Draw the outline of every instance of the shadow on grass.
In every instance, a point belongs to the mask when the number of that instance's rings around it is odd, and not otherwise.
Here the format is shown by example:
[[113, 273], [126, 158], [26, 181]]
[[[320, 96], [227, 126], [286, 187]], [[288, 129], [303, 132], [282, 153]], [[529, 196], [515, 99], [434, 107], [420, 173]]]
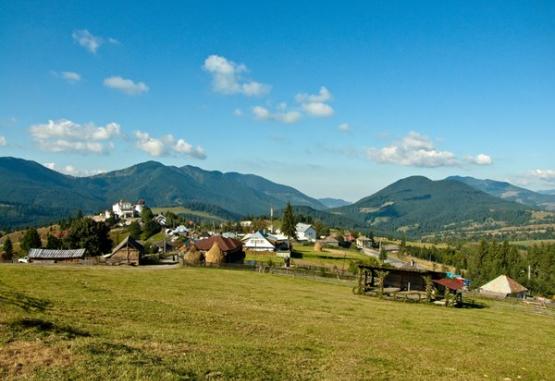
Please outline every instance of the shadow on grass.
[[298, 259], [303, 258], [303, 253], [296, 251], [291, 251], [291, 258], [295, 258]]
[[50, 304], [49, 300], [37, 298], [29, 296], [21, 292], [15, 290], [5, 285], [0, 282], [0, 305], [5, 304], [10, 305], [21, 308], [27, 312], [42, 312], [46, 310]]
[[98, 342], [90, 343], [81, 348], [81, 352], [89, 358], [89, 364], [102, 367], [106, 366], [125, 367], [139, 367], [148, 373], [150, 370], [157, 374], [157, 370], [162, 370], [167, 373], [169, 372], [178, 379], [183, 380], [188, 380], [199, 379], [198, 375], [188, 369], [181, 368], [179, 363], [172, 361], [170, 357], [149, 353], [142, 349], [134, 347], [121, 343], [108, 342]]
[[62, 326], [46, 320], [35, 318], [22, 318], [9, 323], [9, 327], [14, 331], [35, 331], [40, 334], [55, 334], [60, 335], [66, 338], [73, 339], [79, 337], [91, 337], [90, 333], [70, 326]]

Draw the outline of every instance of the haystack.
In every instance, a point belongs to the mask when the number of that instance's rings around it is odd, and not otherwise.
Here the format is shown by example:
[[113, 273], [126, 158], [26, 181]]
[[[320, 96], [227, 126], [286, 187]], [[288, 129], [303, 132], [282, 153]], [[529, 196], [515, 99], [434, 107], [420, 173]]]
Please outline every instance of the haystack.
[[196, 266], [201, 264], [200, 263], [202, 262], [203, 256], [194, 245], [192, 245], [189, 251], [186, 252], [183, 258], [184, 263], [188, 265]]
[[212, 245], [212, 246], [210, 250], [205, 253], [205, 260], [207, 264], [219, 265], [220, 264], [224, 263], [225, 259], [225, 257], [222, 251], [216, 242]]
[[314, 245], [314, 248], [313, 248], [315, 252], [323, 252], [321, 243], [317, 241]]

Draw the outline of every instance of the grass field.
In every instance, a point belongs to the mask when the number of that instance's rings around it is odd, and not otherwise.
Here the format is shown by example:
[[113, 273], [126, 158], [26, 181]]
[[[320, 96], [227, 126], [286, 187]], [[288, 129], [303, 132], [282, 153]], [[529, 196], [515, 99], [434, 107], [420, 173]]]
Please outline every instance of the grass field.
[[18, 378], [47, 380], [68, 379], [104, 380], [120, 379], [175, 380], [181, 379], [346, 380], [364, 379], [411, 380], [445, 379], [464, 380], [551, 380], [555, 374], [555, 317], [552, 310], [537, 310], [530, 306], [501, 302], [490, 302], [484, 309], [457, 309], [386, 301], [352, 294], [349, 285], [242, 271], [196, 268], [123, 268], [22, 265], [0, 265], [0, 379]]

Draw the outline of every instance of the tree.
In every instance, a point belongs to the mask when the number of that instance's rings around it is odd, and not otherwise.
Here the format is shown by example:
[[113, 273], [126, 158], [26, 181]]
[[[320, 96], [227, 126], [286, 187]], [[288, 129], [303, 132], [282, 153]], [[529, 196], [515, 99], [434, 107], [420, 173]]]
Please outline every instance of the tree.
[[11, 260], [13, 257], [13, 245], [11, 240], [8, 236], [4, 241], [3, 246], [3, 258], [6, 260]]
[[290, 203], [288, 203], [282, 217], [282, 225], [281, 229], [283, 234], [290, 238], [296, 238], [296, 227], [295, 218], [292, 207]]
[[47, 237], [47, 240], [46, 249], [61, 249], [63, 245], [63, 241], [55, 236], [49, 233]]
[[382, 264], [387, 260], [387, 253], [383, 246], [380, 248], [379, 255], [379, 259]]
[[153, 220], [151, 220], [146, 222], [143, 226], [143, 231], [141, 237], [144, 241], [145, 240], [152, 236], [156, 234], [161, 231], [161, 226]]
[[112, 247], [112, 242], [109, 236], [109, 229], [105, 224], [96, 222], [89, 218], [81, 218], [83, 219], [73, 221], [70, 227], [68, 236], [66, 237], [65, 242], [66, 246], [71, 249], [85, 248], [90, 256], [98, 256], [110, 252]]
[[26, 252], [27, 252], [32, 248], [41, 248], [42, 244], [40, 236], [38, 232], [35, 228], [29, 228], [25, 233], [21, 243], [21, 248]]
[[136, 240], [137, 240], [140, 238], [142, 231], [141, 232], [141, 227], [138, 221], [134, 221], [129, 225], [128, 232], [130, 237]]
[[154, 215], [151, 209], [147, 207], [144, 207], [141, 213], [141, 220], [143, 224], [145, 224], [150, 221], [154, 218]]

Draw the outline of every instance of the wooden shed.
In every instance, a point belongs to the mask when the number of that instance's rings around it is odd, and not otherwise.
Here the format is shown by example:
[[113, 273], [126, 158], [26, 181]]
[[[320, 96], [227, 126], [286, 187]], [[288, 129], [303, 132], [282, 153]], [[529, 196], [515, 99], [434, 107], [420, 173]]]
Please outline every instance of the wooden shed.
[[105, 255], [105, 263], [113, 265], [141, 265], [141, 260], [144, 254], [144, 246], [132, 238], [128, 236], [119, 244], [113, 249], [112, 253]]
[[63, 263], [80, 264], [85, 262], [86, 254], [86, 249], [82, 248], [81, 249], [65, 250], [58, 250], [37, 248], [33, 248], [29, 250], [28, 255], [30, 262], [43, 263]]
[[432, 280], [438, 280], [444, 278], [444, 273], [439, 272], [413, 269], [386, 268], [364, 265], [359, 265], [360, 271], [360, 275], [363, 279], [361, 280], [365, 288], [372, 288], [377, 287], [378, 271], [386, 271], [387, 275], [384, 280], [384, 287], [397, 289], [401, 291], [424, 291], [426, 286], [424, 279], [425, 276], [430, 276]]
[[241, 241], [234, 239], [230, 238], [226, 238], [216, 235], [211, 237], [193, 242], [196, 249], [202, 253], [205, 254], [216, 244], [219, 249], [224, 257], [223, 262], [227, 263], [240, 262], [244, 260], [245, 255], [243, 251], [243, 246]]

